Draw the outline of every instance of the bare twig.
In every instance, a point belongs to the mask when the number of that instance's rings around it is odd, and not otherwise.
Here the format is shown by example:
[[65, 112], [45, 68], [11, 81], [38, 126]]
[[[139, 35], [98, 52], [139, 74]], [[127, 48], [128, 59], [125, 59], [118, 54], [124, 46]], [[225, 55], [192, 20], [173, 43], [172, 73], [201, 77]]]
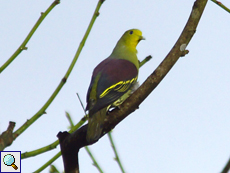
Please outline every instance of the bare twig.
[[54, 165], [50, 165], [50, 168], [49, 173], [60, 173], [60, 172]]
[[69, 113], [67, 112], [65, 112], [67, 118], [70, 124], [70, 128], [68, 129], [72, 129], [74, 126], [73, 120], [72, 119]]
[[78, 98], [80, 103], [84, 113], [85, 113], [86, 116], [88, 114], [86, 113], [84, 105], [78, 93], [77, 92], [77, 96]]
[[141, 67], [147, 62], [152, 59], [152, 56], [150, 55], [148, 56], [143, 60], [139, 63], [139, 67]]
[[26, 45], [31, 38], [34, 33], [37, 29], [41, 23], [49, 13], [56, 5], [60, 3], [60, 0], [55, 0], [49, 7], [46, 11], [41, 13], [41, 15], [38, 20], [33, 27], [23, 42], [10, 58], [0, 67], [0, 73], [17, 57], [23, 50], [27, 50], [27, 49]]
[[97, 168], [100, 173], [103, 173], [102, 169], [97, 162], [95, 158], [89, 148], [89, 147], [86, 146], [84, 147], [89, 155], [93, 162], [93, 165]]
[[219, 6], [225, 10], [230, 13], [230, 9], [223, 4], [219, 1], [215, 0], [210, 0], [215, 3]]
[[122, 173], [125, 173], [124, 169], [121, 162], [116, 149], [115, 145], [113, 141], [112, 135], [111, 132], [112, 134], [111, 130], [109, 133], [108, 131], [108, 136], [112, 147], [115, 155], [115, 158], [114, 158], [117, 162], [120, 168]]
[[49, 166], [50, 165], [58, 158], [61, 156], [61, 152], [58, 152], [55, 156], [48, 161], [38, 169], [32, 173], [39, 173]]

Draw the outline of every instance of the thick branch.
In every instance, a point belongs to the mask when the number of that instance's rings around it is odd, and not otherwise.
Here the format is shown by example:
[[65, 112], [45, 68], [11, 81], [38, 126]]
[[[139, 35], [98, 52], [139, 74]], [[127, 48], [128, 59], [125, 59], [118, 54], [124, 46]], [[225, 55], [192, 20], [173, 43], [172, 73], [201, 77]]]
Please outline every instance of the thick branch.
[[227, 163], [223, 169], [221, 173], [228, 173], [228, 172], [230, 169], [230, 158]]
[[[166, 57], [153, 73], [149, 76], [143, 84], [117, 109], [111, 112], [105, 121], [104, 126], [103, 132], [102, 136], [108, 132], [131, 113], [135, 111], [139, 106], [153, 90], [154, 90], [180, 57], [188, 53], [185, 49], [195, 32], [197, 26], [207, 2], [207, 0], [196, 0], [193, 6], [192, 11], [189, 18], [187, 23], [179, 38], [171, 50]], [[60, 141], [61, 149], [65, 167], [65, 173], [74, 172], [79, 172], [78, 157], [78, 152], [81, 147], [91, 144], [86, 141], [87, 124], [76, 131], [72, 134], [66, 134], [67, 132], [63, 133], [59, 132], [58, 137]], [[98, 141], [94, 141], [94, 143]]]
[[89, 144], [87, 143], [86, 139], [87, 125], [86, 125], [82, 127], [74, 132], [75, 133], [70, 134], [67, 132], [59, 132], [57, 136], [58, 136], [60, 143], [61, 150], [64, 164], [65, 173], [79, 173], [78, 155], [79, 149]]
[[0, 151], [3, 151], [5, 147], [10, 146], [12, 143], [14, 139], [13, 136], [13, 130], [15, 126], [15, 122], [11, 122], [10, 120], [7, 130], [0, 135]]

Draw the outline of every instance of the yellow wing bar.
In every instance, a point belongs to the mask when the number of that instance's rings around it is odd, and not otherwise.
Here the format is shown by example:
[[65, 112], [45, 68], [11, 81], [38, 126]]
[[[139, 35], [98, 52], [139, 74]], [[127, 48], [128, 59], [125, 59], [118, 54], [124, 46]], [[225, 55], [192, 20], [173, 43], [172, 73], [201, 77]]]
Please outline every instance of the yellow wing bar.
[[[118, 92], [123, 92], [127, 91], [127, 90], [130, 86], [132, 84], [136, 82], [137, 78], [136, 76], [135, 78], [134, 78], [130, 80], [124, 81], [120, 81], [115, 84], [111, 86], [105, 90], [103, 92], [99, 97], [101, 98], [108, 94], [111, 90], [114, 90]], [[116, 88], [117, 87], [119, 88]]]

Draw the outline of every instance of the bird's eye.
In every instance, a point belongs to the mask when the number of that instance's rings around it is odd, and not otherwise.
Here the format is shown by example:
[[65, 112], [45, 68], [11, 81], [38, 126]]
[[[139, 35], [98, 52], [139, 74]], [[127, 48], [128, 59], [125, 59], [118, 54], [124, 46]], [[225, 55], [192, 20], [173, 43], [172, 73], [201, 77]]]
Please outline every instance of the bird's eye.
[[133, 31], [130, 31], [130, 34], [133, 34]]

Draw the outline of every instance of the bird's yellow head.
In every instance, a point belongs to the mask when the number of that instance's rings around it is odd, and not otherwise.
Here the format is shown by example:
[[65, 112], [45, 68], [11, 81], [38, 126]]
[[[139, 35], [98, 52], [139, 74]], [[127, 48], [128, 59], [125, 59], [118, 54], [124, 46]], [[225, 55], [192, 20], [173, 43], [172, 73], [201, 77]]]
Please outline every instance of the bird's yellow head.
[[131, 29], [129, 30], [124, 33], [119, 41], [123, 42], [127, 47], [131, 49], [136, 50], [136, 47], [137, 45], [140, 41], [146, 39], [142, 36], [142, 32], [140, 30], [136, 29]]
[[119, 40], [116, 45], [114, 49], [113, 50], [112, 55], [111, 53], [110, 58], [121, 59], [127, 60], [131, 62], [139, 69], [139, 63], [136, 55], [137, 53], [136, 47], [137, 45], [140, 41], [146, 39], [142, 36], [142, 32], [140, 30], [136, 29], [131, 29], [127, 31], [126, 31]]

